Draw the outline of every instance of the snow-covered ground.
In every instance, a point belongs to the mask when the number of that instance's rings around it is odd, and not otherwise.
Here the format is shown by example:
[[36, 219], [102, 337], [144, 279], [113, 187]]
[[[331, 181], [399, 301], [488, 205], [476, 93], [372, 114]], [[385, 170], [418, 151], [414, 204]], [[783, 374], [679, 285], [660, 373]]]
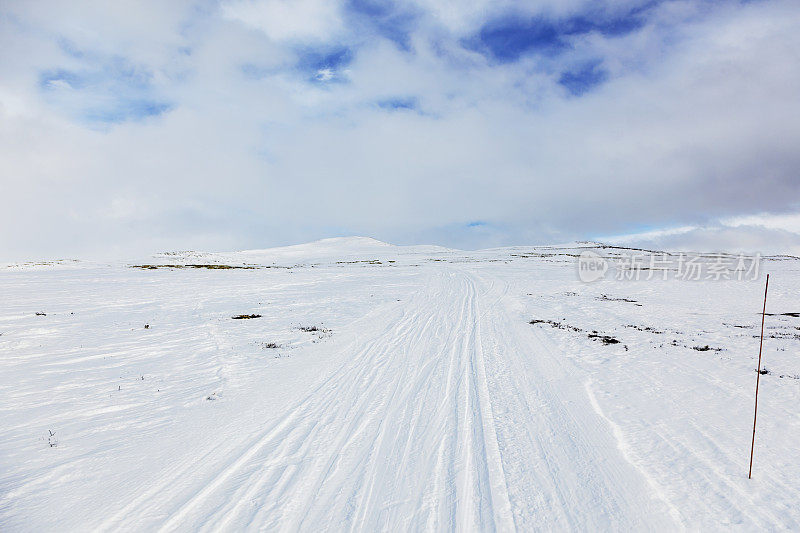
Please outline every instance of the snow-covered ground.
[[[267, 250], [219, 254], [187, 252], [160, 255], [143, 261], [107, 264], [68, 261], [4, 265], [0, 270], [0, 531], [231, 530], [458, 530], [768, 530], [800, 528], [800, 317], [782, 314], [799, 312], [800, 260], [766, 257], [757, 281], [613, 280], [579, 282], [575, 256], [593, 245], [507, 248], [468, 253], [436, 247], [397, 247], [359, 237]], [[764, 272], [771, 273], [765, 346], [753, 480], [747, 478]], [[596, 253], [610, 257], [625, 251], [596, 247]]]

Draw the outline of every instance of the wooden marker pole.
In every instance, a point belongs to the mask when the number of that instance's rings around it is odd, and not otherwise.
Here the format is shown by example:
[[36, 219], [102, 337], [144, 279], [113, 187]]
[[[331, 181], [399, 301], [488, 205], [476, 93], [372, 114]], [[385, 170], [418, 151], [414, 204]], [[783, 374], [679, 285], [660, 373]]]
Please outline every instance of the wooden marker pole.
[[752, 440], [751, 445], [750, 464], [749, 468], [748, 479], [751, 479], [752, 472], [753, 456], [755, 438], [757, 414], [759, 384], [761, 372], [761, 361], [763, 344], [764, 326], [767, 294], [769, 278], [769, 274], [767, 274], [766, 279], [764, 302], [762, 313], [761, 336], [759, 351], [757, 374], [757, 380], [755, 394], [755, 402], [754, 419]]

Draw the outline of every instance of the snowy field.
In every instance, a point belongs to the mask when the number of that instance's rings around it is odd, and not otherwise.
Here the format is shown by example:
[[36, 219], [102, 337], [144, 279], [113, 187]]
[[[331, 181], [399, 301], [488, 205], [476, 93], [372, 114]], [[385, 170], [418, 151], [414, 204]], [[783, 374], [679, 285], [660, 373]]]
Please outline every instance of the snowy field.
[[[591, 245], [507, 248], [468, 253], [435, 247], [396, 247], [361, 237], [269, 250], [221, 254], [179, 253], [111, 264], [65, 261], [0, 267], [0, 531], [197, 531], [279, 530], [291, 531], [768, 530], [800, 530], [800, 301], [800, 261], [783, 257], [764, 258], [757, 281], [610, 280], [579, 282], [575, 256]], [[771, 274], [767, 322], [753, 480], [747, 480], [763, 287], [765, 272]], [[597, 254], [612, 256], [625, 251], [596, 247]]]

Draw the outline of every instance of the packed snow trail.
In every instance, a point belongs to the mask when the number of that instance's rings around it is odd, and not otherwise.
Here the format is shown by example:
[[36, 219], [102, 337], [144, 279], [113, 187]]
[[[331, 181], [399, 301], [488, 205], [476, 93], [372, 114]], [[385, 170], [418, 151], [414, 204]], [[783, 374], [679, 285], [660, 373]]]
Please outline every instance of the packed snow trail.
[[[154, 259], [162, 265], [37, 264], [8, 266], [0, 275], [5, 304], [0, 313], [0, 531], [334, 531], [726, 530], [800, 529], [800, 456], [795, 440], [799, 430], [800, 372], [795, 355], [800, 337], [795, 305], [800, 276], [799, 262], [779, 257], [766, 265], [777, 272], [766, 360], [753, 481], [745, 475], [752, 427], [753, 326], [759, 316], [745, 305], [751, 296], [758, 309], [764, 286], [739, 282], [581, 282], [576, 279], [573, 248], [511, 248], [468, 253], [429, 247], [397, 248], [365, 239], [349, 239], [278, 249], [227, 254], [177, 253]], [[608, 344], [589, 337], [596, 330], [620, 341]], [[214, 263], [258, 268], [186, 268]], [[231, 320], [241, 314], [259, 319]]]
[[[438, 269], [422, 290], [408, 300], [353, 326], [371, 323], [378, 335], [359, 336], [346, 350], [348, 362], [327, 377], [276, 422], [250, 436], [236, 455], [207, 455], [201, 461], [215, 464], [207, 478], [197, 477], [197, 464], [187, 463], [166, 476], [155, 490], [111, 516], [101, 529], [159, 527], [163, 530], [238, 530], [250, 528], [314, 531], [326, 526], [355, 531], [402, 530], [508, 531], [527, 528], [578, 527], [631, 528], [672, 524], [649, 494], [646, 482], [616, 450], [606, 423], [594, 413], [578, 373], [564, 368], [529, 331], [520, 331], [501, 311], [502, 290], [491, 290], [461, 269]], [[526, 346], [517, 339], [521, 333], [531, 341]]]

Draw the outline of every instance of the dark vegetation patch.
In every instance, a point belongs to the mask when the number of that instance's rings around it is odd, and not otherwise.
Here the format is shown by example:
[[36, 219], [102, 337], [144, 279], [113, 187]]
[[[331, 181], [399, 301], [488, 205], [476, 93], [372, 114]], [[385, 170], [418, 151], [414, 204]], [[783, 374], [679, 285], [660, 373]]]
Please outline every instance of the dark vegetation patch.
[[265, 343], [261, 343], [261, 347], [265, 349], [278, 349], [282, 346], [274, 342], [263, 342]]
[[621, 302], [632, 303], [638, 306], [643, 306], [635, 300], [624, 298], [611, 297], [611, 296], [604, 294], [600, 294], [602, 295], [596, 299], [603, 301], [610, 301]]
[[693, 346], [692, 349], [698, 351], [716, 351], [718, 352], [723, 350], [723, 348], [718, 348], [708, 346], [710, 345], [705, 345], [703, 346]]
[[[709, 345], [700, 345], [692, 346], [685, 344], [680, 344], [675, 338], [667, 344], [676, 347], [682, 347], [694, 350], [700, 352], [706, 352], [710, 351], [717, 352], [725, 351], [725, 348], [717, 347], [712, 347]], [[658, 347], [660, 348], [664, 346], [664, 344], [660, 344]]]
[[647, 332], [655, 334], [661, 334], [666, 333], [662, 330], [659, 330], [652, 327], [636, 325], [632, 324], [628, 324], [623, 327], [634, 329], [640, 331]]
[[591, 244], [596, 244], [596, 247], [600, 249], [623, 250], [637, 251], [642, 252], [646, 252], [652, 254], [663, 254], [669, 256], [675, 255], [674, 254], [667, 252], [642, 248], [620, 246], [603, 244], [604, 243], [588, 243]]
[[232, 265], [212, 264], [190, 264], [186, 265], [187, 268], [219, 270], [218, 269], [224, 270], [231, 269], [244, 269], [249, 270], [257, 268], [254, 266], [236, 266]]
[[297, 329], [304, 332], [313, 333], [317, 332], [322, 333], [329, 333], [330, 331], [331, 330], [313, 325], [312, 325], [308, 326], [299, 326]]
[[311, 342], [316, 343], [321, 341], [324, 339], [331, 337], [333, 333], [330, 329], [321, 326], [311, 325], [305, 325], [294, 328], [300, 331], [312, 334], [313, 338]]
[[259, 314], [243, 314], [241, 315], [237, 315], [230, 318], [239, 320], [243, 319], [253, 319], [260, 318], [263, 316]]
[[[343, 261], [337, 261], [336, 264], [361, 264], [380, 265], [384, 263], [382, 261], [375, 259], [370, 260], [365, 260]], [[388, 260], [387, 263], [395, 263], [395, 260]]]
[[761, 367], [760, 371], [757, 369], [752, 369], [757, 372], [758, 372], [762, 375], [771, 375], [776, 376], [781, 379], [787, 379], [800, 380], [800, 374], [786, 374], [788, 373], [777, 374], [772, 370], [771, 370], [766, 367]]
[[16, 263], [6, 265], [6, 268], [20, 268], [36, 266], [49, 266], [62, 265], [72, 263], [78, 263], [81, 261], [77, 259], [56, 259], [58, 260], [44, 261], [32, 261], [28, 262]]
[[141, 265], [132, 265], [129, 267], [148, 270], [165, 269], [182, 269], [186, 268], [218, 270], [241, 269], [249, 270], [259, 268], [255, 266], [226, 265], [224, 264], [188, 264], [160, 265], [145, 264]]
[[544, 252], [540, 253], [534, 252], [527, 252], [523, 253], [514, 253], [510, 254], [511, 257], [524, 258], [541, 258], [564, 257], [570, 257], [577, 258], [581, 256], [579, 254], [571, 253], [562, 253]]
[[[717, 347], [712, 347], [709, 345], [700, 345], [692, 346], [681, 343], [676, 339], [673, 339], [666, 344], [677, 347], [682, 347], [701, 352], [711, 351], [716, 352], [725, 351], [725, 348]], [[665, 334], [667, 330], [661, 330], [648, 326], [644, 326], [629, 324], [624, 326], [624, 327], [654, 334]], [[652, 347], [664, 348], [664, 343]], [[673, 332], [671, 333], [682, 334], [681, 332], [669, 330]]]
[[751, 329], [755, 326], [751, 325], [742, 325], [726, 323], [722, 324], [729, 327], [745, 329]]
[[[538, 324], [545, 324], [554, 328], [566, 330], [578, 333], [585, 331], [578, 327], [570, 325], [565, 323], [552, 320], [533, 319], [528, 322], [533, 325]], [[587, 335], [589, 339], [602, 342], [604, 345], [617, 344], [621, 342], [619, 340], [612, 336], [600, 333], [595, 330], [593, 330]], [[627, 351], [627, 346], [624, 347]]]
[[[770, 333], [765, 335], [765, 338], [772, 339], [789, 339], [800, 340], [800, 334], [794, 332], [788, 331], [775, 331], [777, 332]], [[760, 335], [752, 335], [753, 338], [760, 338]]]
[[620, 341], [612, 336], [601, 334], [596, 331], [592, 331], [592, 332], [588, 334], [588, 338], [592, 340], [600, 341], [605, 345], [614, 344], [618, 344]]
[[558, 329], [562, 329], [581, 333], [582, 329], [574, 326], [552, 320], [532, 319], [528, 324], [546, 324]]

